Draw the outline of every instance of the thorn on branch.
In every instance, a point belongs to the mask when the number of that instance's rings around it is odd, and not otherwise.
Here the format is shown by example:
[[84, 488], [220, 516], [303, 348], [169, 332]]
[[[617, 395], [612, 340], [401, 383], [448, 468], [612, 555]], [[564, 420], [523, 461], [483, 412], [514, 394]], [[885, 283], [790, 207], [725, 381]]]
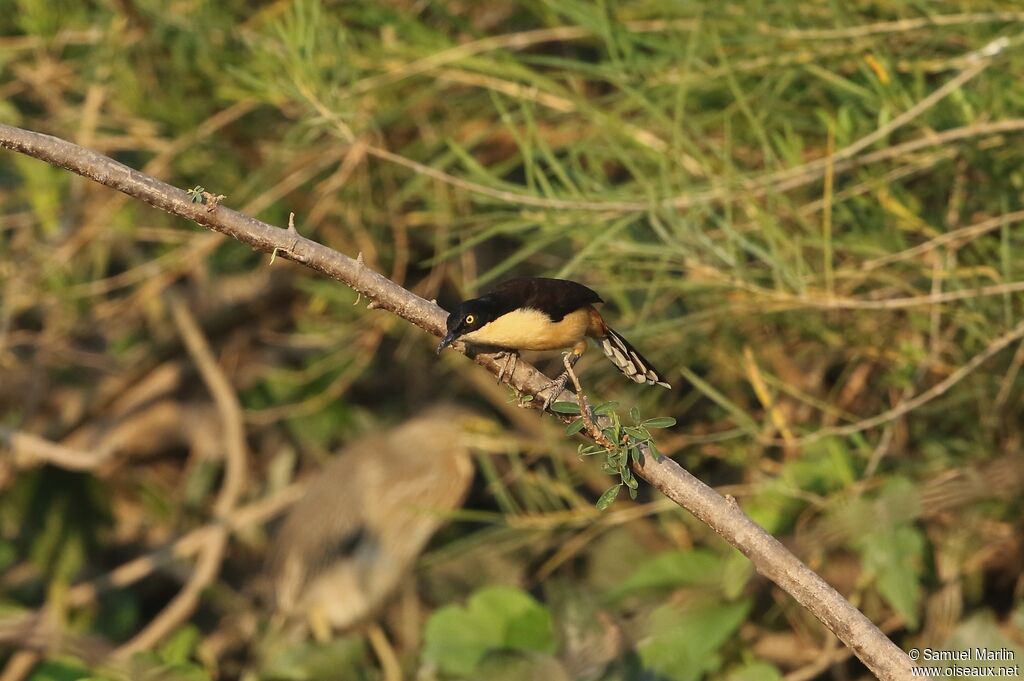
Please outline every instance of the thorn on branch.
[[[290, 212], [288, 222], [287, 232], [294, 234], [296, 237], [291, 246], [286, 252], [293, 256], [293, 259], [300, 260], [294, 257], [295, 248], [299, 242], [299, 237], [294, 220], [295, 216], [294, 212]], [[285, 249], [275, 247], [272, 252], [271, 258], [268, 266], [273, 265], [278, 252]]]

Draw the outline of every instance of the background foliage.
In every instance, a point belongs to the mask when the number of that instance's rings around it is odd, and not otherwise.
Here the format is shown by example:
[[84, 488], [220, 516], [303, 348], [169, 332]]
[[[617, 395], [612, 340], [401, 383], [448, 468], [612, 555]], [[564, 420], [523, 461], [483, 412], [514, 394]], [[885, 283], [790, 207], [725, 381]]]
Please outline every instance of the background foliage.
[[[354, 256], [426, 297], [450, 303], [512, 273], [577, 278], [601, 291], [614, 323], [673, 380], [672, 392], [634, 387], [600, 359], [584, 358], [583, 377], [592, 396], [679, 421], [657, 435], [660, 450], [727, 493], [907, 648], [969, 645], [1024, 648], [1024, 457], [1021, 453], [1022, 274], [1023, 15], [1014, 2], [552, 2], [108, 1], [88, 3], [16, 1], [0, 12], [0, 119], [77, 141], [184, 188], [201, 185], [236, 209], [283, 226], [293, 211], [301, 233]], [[431, 338], [359, 303], [352, 292], [289, 263], [278, 263], [37, 161], [0, 156], [0, 433], [8, 445], [0, 464], [0, 583], [3, 611], [15, 616], [45, 608], [62, 630], [99, 646], [127, 641], [179, 591], [192, 563], [177, 562], [123, 588], [88, 590], [117, 566], [209, 522], [221, 471], [219, 418], [172, 322], [166, 295], [186, 298], [242, 403], [252, 463], [243, 503], [268, 499], [360, 433], [383, 429], [439, 398], [459, 400], [510, 424], [478, 447], [478, 475], [466, 506], [420, 560], [411, 592], [380, 615], [396, 660], [409, 676], [432, 678], [746, 679], [856, 677], [865, 672], [811, 619], [691, 517], [645, 489], [599, 514], [593, 504], [609, 481], [561, 432], [510, 405], [509, 394], [459, 356], [434, 357]], [[323, 643], [270, 640], [257, 590], [268, 534], [255, 522], [233, 538], [217, 580], [203, 592], [197, 612], [146, 658], [152, 668], [193, 678], [384, 678], [381, 650], [361, 629]], [[8, 678], [61, 679], [107, 673], [74, 645], [12, 675], [23, 641], [7, 644]], [[109, 457], [76, 471], [14, 455], [14, 433], [27, 433]], [[1011, 41], [991, 63], [970, 56], [1001, 36]]]

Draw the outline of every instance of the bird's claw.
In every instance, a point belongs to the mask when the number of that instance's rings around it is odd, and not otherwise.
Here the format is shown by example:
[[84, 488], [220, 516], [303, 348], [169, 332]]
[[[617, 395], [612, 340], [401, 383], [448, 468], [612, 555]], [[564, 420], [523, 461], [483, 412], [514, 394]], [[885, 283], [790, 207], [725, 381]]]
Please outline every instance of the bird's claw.
[[506, 351], [494, 354], [496, 361], [504, 360], [502, 365], [497, 375], [497, 383], [500, 384], [507, 375], [510, 382], [514, 373], [519, 357], [518, 352], [512, 351]]
[[564, 390], [569, 378], [568, 372], [564, 372], [555, 379], [551, 381], [541, 388], [538, 392], [543, 392], [552, 388], [552, 392], [546, 397], [542, 407], [542, 411], [547, 411], [550, 405]]
[[550, 405], [565, 389], [571, 376], [575, 384], [579, 384], [573, 372], [573, 367], [580, 357], [581, 352], [575, 352], [571, 351], [563, 354], [563, 363], [566, 368], [557, 378], [551, 381], [541, 388], [538, 393], [543, 392], [551, 388], [552, 392], [546, 397], [542, 407], [542, 411], [546, 411]]

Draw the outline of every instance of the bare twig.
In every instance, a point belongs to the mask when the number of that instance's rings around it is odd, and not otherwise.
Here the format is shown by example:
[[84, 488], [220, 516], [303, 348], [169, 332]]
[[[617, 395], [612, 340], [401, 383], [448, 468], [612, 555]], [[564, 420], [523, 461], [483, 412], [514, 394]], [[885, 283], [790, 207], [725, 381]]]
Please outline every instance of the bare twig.
[[[222, 420], [225, 434], [225, 473], [222, 486], [214, 506], [214, 512], [220, 519], [236, 508], [244, 487], [248, 455], [241, 407], [229, 382], [219, 367], [207, 342], [194, 318], [182, 301], [175, 297], [170, 297], [170, 307], [175, 324], [205, 383], [213, 396]], [[217, 576], [227, 548], [228, 530], [220, 523], [206, 538], [193, 571], [184, 587], [144, 629], [115, 651], [115, 656], [124, 657], [150, 648], [189, 617], [198, 605], [200, 594]]]
[[846, 39], [859, 38], [873, 35], [906, 32], [928, 28], [955, 26], [966, 24], [997, 23], [1019, 23], [1024, 21], [1024, 12], [999, 12], [940, 14], [926, 16], [827, 29], [794, 29], [763, 25], [759, 29], [762, 33], [787, 39], [818, 40]]
[[1002, 409], [1006, 403], [1021, 367], [1024, 362], [1024, 341], [1018, 345], [1014, 354], [1009, 367], [1002, 381], [994, 402], [995, 408], [997, 411]]
[[297, 482], [260, 501], [241, 507], [225, 518], [211, 522], [188, 532], [169, 545], [155, 550], [124, 563], [102, 577], [75, 585], [68, 592], [68, 604], [72, 606], [82, 606], [94, 601], [98, 594], [115, 588], [124, 588], [141, 580], [155, 571], [179, 559], [192, 556], [209, 543], [209, 537], [224, 526], [231, 532], [236, 532], [270, 520], [286, 510], [302, 496], [306, 486], [305, 482]]
[[960, 245], [988, 233], [1024, 220], [1024, 211], [1015, 211], [979, 222], [975, 224], [949, 231], [910, 248], [866, 261], [860, 265], [860, 271], [867, 271], [896, 262], [917, 257], [930, 252], [942, 246], [949, 244]]
[[203, 589], [211, 583], [217, 576], [227, 546], [227, 535], [221, 527], [211, 534], [186, 584], [167, 605], [144, 629], [123, 645], [114, 651], [114, 657], [124, 659], [134, 654], [151, 648], [165, 636], [186, 620], [194, 612]]
[[563, 365], [573, 385], [585, 428], [589, 436], [597, 443], [609, 450], [614, 450], [615, 446], [593, 419], [589, 403], [584, 393], [578, 377], [574, 372], [568, 352], [563, 358]]
[[225, 433], [225, 472], [224, 481], [213, 510], [219, 516], [226, 516], [238, 505], [245, 483], [248, 456], [242, 408], [232, 386], [218, 364], [193, 315], [179, 298], [170, 297], [170, 307], [175, 324], [217, 407]]
[[796, 295], [751, 285], [740, 282], [733, 282], [736, 288], [749, 291], [765, 299], [762, 303], [773, 303], [773, 309], [784, 310], [808, 308], [826, 310], [896, 310], [935, 305], [1002, 295], [1024, 291], [1024, 281], [1012, 281], [993, 285], [968, 288], [958, 290], [894, 298], [880, 298], [882, 299]]
[[368, 638], [381, 666], [384, 676], [384, 681], [401, 681], [403, 677], [401, 666], [394, 648], [379, 624], [374, 623], [369, 626], [367, 632]]
[[[221, 205], [208, 213], [205, 206], [190, 203], [188, 193], [138, 172], [99, 154], [60, 139], [0, 124], [0, 145], [73, 171], [174, 214], [230, 236], [266, 253], [276, 248], [280, 254], [343, 282], [388, 310], [435, 335], [442, 334], [446, 312], [354, 260], [320, 244], [240, 214]], [[669, 458], [647, 455], [636, 467], [636, 473], [698, 518], [747, 556], [758, 570], [791, 595], [838, 636], [880, 679], [911, 679], [911, 661], [876, 626], [773, 537], [744, 514], [737, 504], [731, 503]], [[542, 374], [524, 362], [510, 382], [519, 391], [534, 395], [549, 382]], [[496, 374], [500, 367], [491, 355], [479, 355], [474, 360]]]
[[41, 656], [37, 651], [31, 650], [19, 650], [12, 655], [0, 675], [0, 681], [20, 681], [29, 675]]
[[0, 427], [0, 450], [8, 449], [13, 456], [14, 467], [22, 468], [45, 464], [51, 464], [65, 469], [82, 471], [95, 469], [109, 458], [110, 452], [104, 449], [93, 451], [84, 451], [65, 446], [26, 432]]
[[784, 440], [766, 439], [762, 443], [780, 446], [809, 444], [827, 437], [850, 435], [885, 424], [911, 412], [928, 402], [944, 394], [954, 385], [968, 376], [982, 364], [1010, 345], [1024, 338], [1024, 321], [1006, 333], [993, 340], [986, 348], [933, 386], [912, 398], [902, 401], [895, 407], [872, 417], [850, 424], [825, 428], [795, 440]]

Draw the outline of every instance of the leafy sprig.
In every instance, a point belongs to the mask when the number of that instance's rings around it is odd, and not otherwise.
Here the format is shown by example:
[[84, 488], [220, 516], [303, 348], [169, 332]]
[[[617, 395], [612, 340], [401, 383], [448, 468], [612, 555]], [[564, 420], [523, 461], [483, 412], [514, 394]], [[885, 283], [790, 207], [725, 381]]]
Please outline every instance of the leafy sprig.
[[[618, 476], [619, 481], [608, 488], [597, 501], [597, 509], [603, 510], [610, 506], [618, 496], [623, 486], [627, 488], [631, 499], [637, 499], [638, 482], [630, 466], [631, 461], [642, 465], [645, 447], [655, 458], [661, 457], [649, 430], [673, 427], [677, 421], [672, 417], [667, 416], [642, 419], [638, 409], [634, 406], [630, 411], [631, 425], [624, 425], [616, 410], [617, 402], [606, 402], [592, 409], [594, 419], [603, 417], [607, 419], [604, 425], [598, 427], [603, 437], [601, 443], [581, 444], [578, 449], [580, 457], [603, 455], [602, 470], [609, 475]], [[588, 424], [581, 411], [580, 405], [572, 402], [557, 402], [550, 406], [552, 411], [562, 414], [580, 416], [567, 426], [566, 434], [571, 436], [584, 430]]]

